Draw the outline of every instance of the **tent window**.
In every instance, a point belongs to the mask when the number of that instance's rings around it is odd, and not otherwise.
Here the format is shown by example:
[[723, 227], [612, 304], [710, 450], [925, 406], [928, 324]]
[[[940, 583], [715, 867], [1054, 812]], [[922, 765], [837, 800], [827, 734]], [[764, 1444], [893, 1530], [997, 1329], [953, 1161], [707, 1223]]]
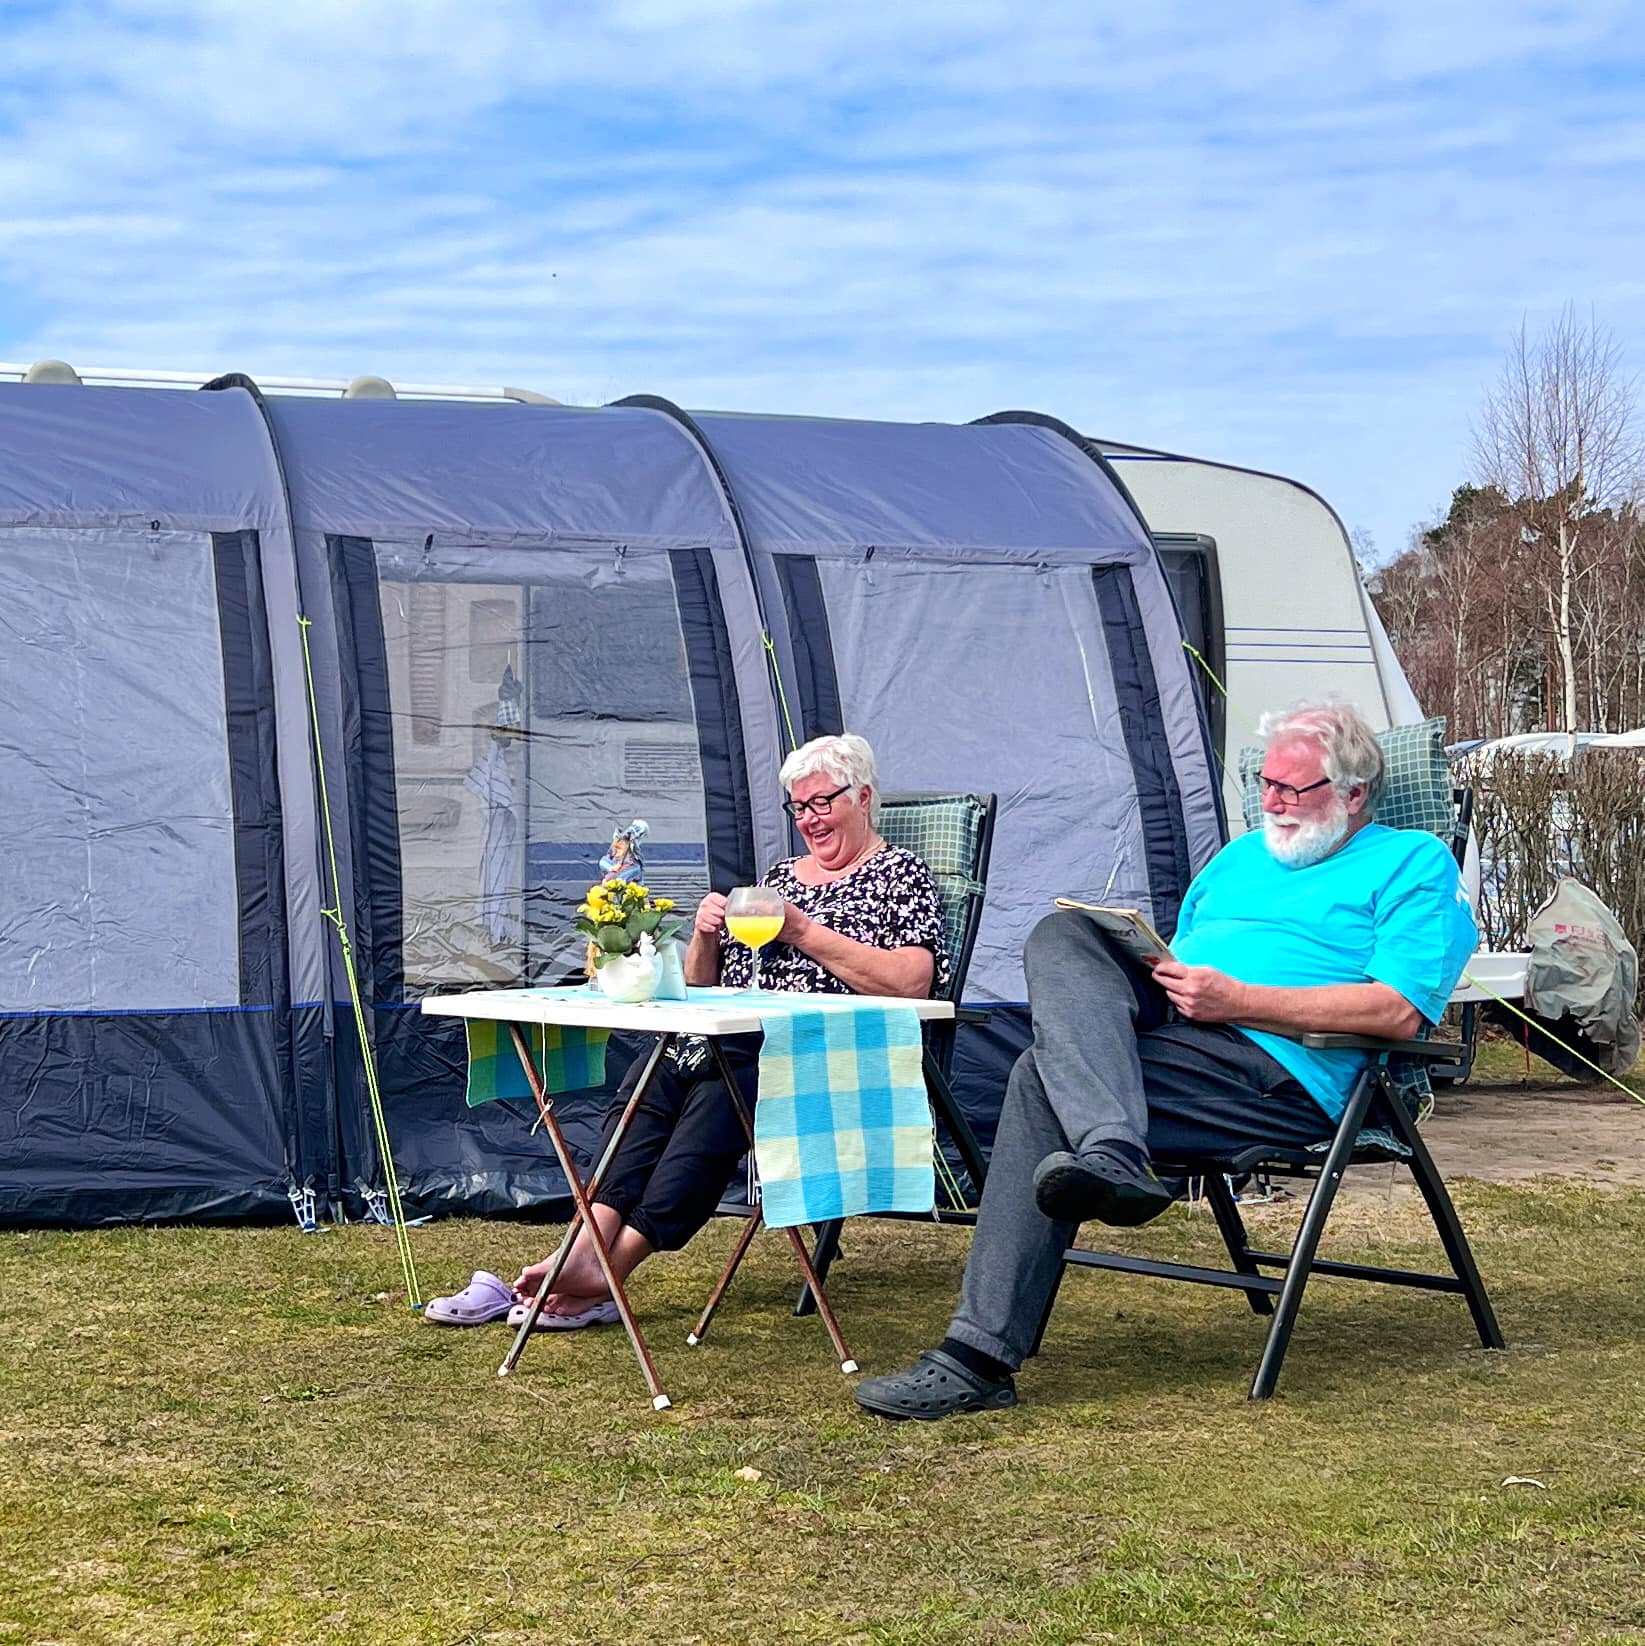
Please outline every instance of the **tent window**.
[[227, 1006], [240, 1004], [239, 903], [220, 621], [211, 538], [200, 532], [7, 528], [0, 532], [0, 608], [6, 612], [7, 638], [0, 650], [0, 785], [8, 821], [0, 893], [10, 937], [0, 948], [0, 1010], [28, 1012]]
[[651, 827], [643, 846], [649, 887], [685, 902], [707, 890], [707, 828], [693, 689], [669, 559], [660, 553], [518, 549], [480, 552], [379, 541], [374, 545], [392, 748], [404, 988], [409, 997], [455, 986], [555, 982], [580, 968], [583, 943], [571, 931], [575, 903], [591, 882], [614, 825], [642, 817]]

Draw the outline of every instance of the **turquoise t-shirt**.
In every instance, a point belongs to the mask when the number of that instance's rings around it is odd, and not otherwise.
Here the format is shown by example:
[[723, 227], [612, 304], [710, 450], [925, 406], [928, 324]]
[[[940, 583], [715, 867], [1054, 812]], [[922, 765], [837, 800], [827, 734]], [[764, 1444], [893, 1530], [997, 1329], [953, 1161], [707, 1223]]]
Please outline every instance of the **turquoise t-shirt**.
[[[1373, 981], [1392, 987], [1432, 1023], [1437, 1022], [1479, 937], [1454, 858], [1438, 837], [1419, 830], [1393, 830], [1374, 823], [1359, 830], [1345, 845], [1316, 865], [1288, 868], [1271, 855], [1259, 829], [1233, 840], [1194, 878], [1182, 907], [1172, 951], [1184, 964], [1213, 967], [1247, 984], [1294, 987]], [[1367, 1055], [1353, 1050], [1309, 1050], [1294, 1040], [1253, 1028], [1242, 1030], [1297, 1079], [1333, 1118], [1340, 1116]]]

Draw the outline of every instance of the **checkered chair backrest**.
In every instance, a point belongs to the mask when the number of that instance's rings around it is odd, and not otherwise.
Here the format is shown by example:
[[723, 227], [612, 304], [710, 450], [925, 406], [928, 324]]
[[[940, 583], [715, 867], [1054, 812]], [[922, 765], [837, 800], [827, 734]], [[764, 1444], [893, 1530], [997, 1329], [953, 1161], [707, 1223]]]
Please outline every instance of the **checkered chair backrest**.
[[881, 796], [878, 830], [888, 844], [910, 851], [924, 860], [934, 874], [941, 902], [952, 975], [943, 997], [957, 1000], [961, 997], [985, 892], [996, 802], [992, 794], [899, 794]]
[[[1385, 759], [1385, 784], [1377, 805], [1376, 821], [1392, 828], [1420, 828], [1443, 838], [1461, 862], [1471, 815], [1471, 801], [1457, 788], [1444, 747], [1445, 719], [1439, 716], [1421, 723], [1395, 727], [1377, 734]], [[1398, 1098], [1412, 1114], [1422, 1113], [1433, 1095], [1426, 1066], [1414, 1062], [1393, 1060], [1387, 1071]], [[1248, 828], [1261, 827], [1261, 794], [1257, 776], [1265, 750], [1254, 746], [1241, 750], [1239, 765], [1244, 816]]]
[[[1456, 851], [1467, 824], [1460, 814], [1454, 780], [1444, 746], [1445, 718], [1437, 717], [1421, 723], [1395, 727], [1376, 734], [1385, 758], [1385, 786], [1377, 804], [1376, 820], [1393, 829], [1421, 828], [1440, 836]], [[1259, 828], [1262, 820], [1259, 775], [1264, 749], [1251, 745], [1242, 750], [1239, 759], [1243, 815], [1248, 828]]]

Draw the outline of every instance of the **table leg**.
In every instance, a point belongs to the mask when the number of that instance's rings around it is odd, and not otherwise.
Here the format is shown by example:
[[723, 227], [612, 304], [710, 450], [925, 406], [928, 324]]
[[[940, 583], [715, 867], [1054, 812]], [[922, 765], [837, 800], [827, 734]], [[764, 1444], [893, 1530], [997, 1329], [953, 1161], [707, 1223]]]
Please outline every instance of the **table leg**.
[[[499, 1371], [499, 1376], [507, 1376], [517, 1364], [533, 1332], [547, 1296], [551, 1294], [571, 1251], [577, 1231], [582, 1225], [582, 1211], [574, 1210], [563, 1241], [529, 1306], [527, 1314]], [[672, 1033], [658, 1036], [608, 1143], [587, 1183], [587, 1191], [590, 1201], [596, 1196], [610, 1163], [625, 1135], [637, 1107], [666, 1051], [676, 1038]]]
[[722, 1298], [739, 1267], [754, 1237], [763, 1225], [763, 1214], [757, 1207], [749, 1214], [732, 1254], [710, 1296], [693, 1331], [687, 1337], [687, 1345], [696, 1346], [702, 1341]]
[[[662, 1410], [672, 1404], [662, 1389], [650, 1355], [613, 1266], [605, 1239], [592, 1215], [592, 1205], [530, 1054], [529, 1042], [519, 1025], [511, 1023], [508, 1027], [545, 1128], [572, 1193], [576, 1209], [565, 1251], [578, 1225], [585, 1228], [642, 1371], [655, 1409]], [[626, 1122], [669, 1037], [663, 1036], [622, 1117]], [[518, 1359], [522, 1344], [519, 1338], [498, 1373], [507, 1377]], [[621, 1139], [622, 1121], [600, 1165], [603, 1170]], [[539, 1307], [547, 1289], [545, 1285], [534, 1302]], [[529, 1334], [530, 1322], [521, 1332], [521, 1339]]]
[[[791, 1227], [784, 1229], [836, 1352], [842, 1372], [849, 1375], [859, 1370], [858, 1364], [850, 1354], [800, 1231]], [[718, 1038], [710, 1037], [708, 1041], [710, 1051], [729, 1092], [752, 1149], [755, 1141], [753, 1122]], [[723, 1278], [719, 1291], [723, 1292], [755, 1231], [746, 1230], [733, 1264]], [[711, 1313], [717, 1296], [706, 1313]]]

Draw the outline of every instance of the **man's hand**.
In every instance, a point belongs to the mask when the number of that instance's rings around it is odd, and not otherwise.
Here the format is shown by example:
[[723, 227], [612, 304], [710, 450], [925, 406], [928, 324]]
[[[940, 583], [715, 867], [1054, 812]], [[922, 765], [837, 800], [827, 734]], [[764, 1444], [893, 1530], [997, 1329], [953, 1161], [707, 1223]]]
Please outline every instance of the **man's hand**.
[[1152, 974], [1181, 1016], [1189, 1021], [1213, 1023], [1245, 1020], [1252, 1016], [1248, 986], [1220, 971], [1208, 967], [1188, 966], [1174, 959], [1165, 959], [1155, 965]]

